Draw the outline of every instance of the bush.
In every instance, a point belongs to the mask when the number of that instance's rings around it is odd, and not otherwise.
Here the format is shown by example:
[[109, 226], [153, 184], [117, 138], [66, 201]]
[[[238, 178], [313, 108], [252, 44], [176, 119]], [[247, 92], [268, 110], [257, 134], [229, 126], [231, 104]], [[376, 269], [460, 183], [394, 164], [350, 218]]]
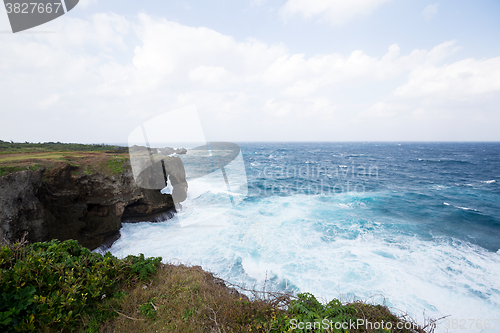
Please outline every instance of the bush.
[[73, 240], [63, 241], [53, 240], [45, 243], [36, 243], [26, 247], [14, 246], [3, 246], [0, 251], [0, 328], [2, 332], [53, 330], [72, 332], [82, 325], [81, 316], [104, 316], [106, 312], [102, 305], [106, 297], [115, 294], [121, 286], [148, 279], [156, 270], [162, 258], [149, 258], [130, 256], [122, 260], [112, 256], [109, 252], [104, 255], [93, 253]]
[[[315, 327], [314, 322], [319, 327], [318, 331], [322, 332], [326, 331], [322, 327], [322, 322], [325, 318], [329, 321], [342, 323], [351, 321], [356, 322], [356, 317], [357, 311], [353, 304], [342, 305], [342, 304], [338, 299], [334, 299], [325, 305], [321, 304], [312, 294], [308, 293], [297, 294], [297, 299], [291, 301], [290, 306], [288, 310], [290, 317], [294, 318], [296, 322], [303, 322], [306, 327]], [[310, 330], [305, 329], [300, 331], [306, 332]], [[290, 320], [287, 324], [290, 325]]]

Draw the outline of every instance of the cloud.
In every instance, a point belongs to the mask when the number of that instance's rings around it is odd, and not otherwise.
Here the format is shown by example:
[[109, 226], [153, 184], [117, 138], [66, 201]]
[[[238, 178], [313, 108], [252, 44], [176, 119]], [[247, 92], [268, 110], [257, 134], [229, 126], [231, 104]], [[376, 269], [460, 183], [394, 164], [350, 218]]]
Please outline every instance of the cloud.
[[402, 117], [409, 122], [414, 122], [414, 128], [419, 128], [419, 124], [423, 126], [422, 130], [414, 135], [421, 140], [424, 138], [434, 140], [463, 140], [465, 136], [470, 140], [498, 140], [499, 136], [493, 133], [500, 122], [500, 115], [497, 107], [500, 102], [500, 57], [479, 60], [470, 58], [461, 60], [448, 64], [440, 64], [441, 60], [456, 50], [455, 42], [447, 42], [437, 46], [428, 53], [427, 60], [416, 66], [409, 73], [407, 82], [394, 89], [390, 95], [382, 102], [377, 102], [358, 114], [358, 121], [384, 117]]
[[372, 57], [359, 50], [355, 50], [347, 57], [337, 53], [313, 56], [307, 59], [303, 54], [287, 54], [280, 57], [267, 67], [263, 75], [264, 83], [283, 86], [282, 93], [289, 96], [303, 95], [307, 96], [325, 87], [349, 83], [360, 86], [365, 85], [370, 82], [388, 81], [397, 77], [403, 73], [425, 63], [430, 64], [437, 64], [445, 57], [458, 49], [453, 41], [440, 44], [430, 51], [420, 50], [415, 50], [408, 55], [401, 56], [399, 47], [396, 43], [389, 47], [387, 53], [381, 57]]
[[205, 66], [201, 66], [194, 69], [189, 72], [189, 77], [192, 81], [205, 83], [206, 84], [216, 84], [221, 83], [224, 81], [228, 82], [230, 74], [225, 68], [221, 67]]
[[262, 71], [268, 63], [278, 56], [285, 54], [286, 50], [282, 45], [269, 46], [254, 39], [248, 39], [243, 42], [237, 42], [231, 37], [203, 27], [198, 28], [190, 27], [166, 20], [156, 20], [146, 15], [140, 14], [140, 37], [143, 45], [135, 47], [133, 63], [140, 72], [148, 72], [153, 76], [177, 81], [180, 76], [185, 77], [186, 72], [192, 72], [193, 67], [208, 66], [216, 68], [223, 68], [229, 71], [236, 71], [247, 80], [252, 80], [253, 75]]
[[425, 65], [414, 69], [410, 72], [409, 79], [407, 83], [397, 88], [394, 92], [394, 97], [410, 98], [414, 98], [436, 96], [445, 97], [449, 99], [462, 99], [471, 96], [477, 96], [500, 91], [500, 57], [483, 60], [466, 59], [450, 64], [442, 66]]
[[393, 104], [386, 102], [377, 102], [372, 106], [368, 109], [362, 112], [357, 115], [357, 119], [370, 118], [389, 118], [396, 117], [400, 113], [409, 109], [409, 105], [399, 104]]
[[424, 9], [421, 13], [425, 20], [429, 20], [433, 18], [438, 12], [438, 8], [439, 4], [437, 3], [429, 5], [426, 7]]
[[298, 15], [302, 16], [307, 19], [314, 17], [318, 17], [322, 21], [326, 22], [332, 25], [342, 25], [358, 16], [367, 16], [377, 8], [382, 5], [390, 1], [391, 0], [351, 0], [347, 1], [341, 0], [288, 0], [280, 10], [281, 14], [286, 18], [292, 17]]
[[[390, 45], [383, 55], [371, 55], [362, 50], [354, 50], [348, 54], [334, 53], [308, 56], [291, 52], [282, 44], [268, 44], [252, 38], [240, 40], [205, 27], [194, 27], [142, 14], [132, 20], [110, 13], [95, 15], [85, 20], [70, 17], [53, 21], [50, 28], [58, 33], [45, 35], [22, 35], [0, 39], [0, 89], [2, 97], [0, 132], [4, 139], [42, 141], [125, 142], [129, 132], [144, 121], [162, 113], [191, 104], [197, 104], [208, 139], [244, 141], [259, 140], [340, 140], [425, 139], [418, 128], [427, 122], [446, 128], [457, 125], [454, 136], [464, 133], [464, 127], [474, 123], [491, 126], [474, 132], [500, 139], [492, 124], [498, 124], [495, 108], [500, 98], [500, 58], [468, 59], [445, 63], [446, 58], [459, 50], [456, 41], [444, 42], [429, 50], [417, 49], [404, 54], [397, 44]], [[428, 131], [429, 135], [438, 135], [439, 131]]]

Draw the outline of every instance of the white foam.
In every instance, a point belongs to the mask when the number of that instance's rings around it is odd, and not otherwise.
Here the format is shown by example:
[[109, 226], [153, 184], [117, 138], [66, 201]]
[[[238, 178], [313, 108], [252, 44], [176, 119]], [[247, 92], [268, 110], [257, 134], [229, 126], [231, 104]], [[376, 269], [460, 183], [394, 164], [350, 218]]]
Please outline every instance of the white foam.
[[176, 261], [201, 266], [233, 282], [262, 286], [267, 276], [276, 285], [284, 281], [304, 291], [309, 291], [321, 298], [330, 299], [355, 295], [362, 300], [378, 294], [384, 295], [387, 306], [407, 312], [418, 321], [423, 322], [422, 313], [436, 318], [449, 314], [451, 319], [497, 319], [500, 303], [500, 253], [492, 253], [473, 245], [439, 237], [429, 241], [388, 229], [385, 221], [352, 218], [364, 212], [358, 200], [370, 194], [329, 197], [299, 195], [288, 197], [270, 197], [248, 200], [223, 214], [204, 222], [180, 227], [180, 221], [199, 218], [199, 210], [186, 210], [178, 218], [162, 223], [124, 224], [121, 238], [111, 248], [112, 253], [119, 256], [142, 253], [148, 256], [162, 256], [165, 261]]
[[464, 210], [478, 211], [476, 209], [465, 207], [457, 206], [457, 208]]
[[492, 184], [490, 183], [494, 183], [497, 181], [495, 180], [490, 180], [486, 181], [482, 181], [483, 183]]

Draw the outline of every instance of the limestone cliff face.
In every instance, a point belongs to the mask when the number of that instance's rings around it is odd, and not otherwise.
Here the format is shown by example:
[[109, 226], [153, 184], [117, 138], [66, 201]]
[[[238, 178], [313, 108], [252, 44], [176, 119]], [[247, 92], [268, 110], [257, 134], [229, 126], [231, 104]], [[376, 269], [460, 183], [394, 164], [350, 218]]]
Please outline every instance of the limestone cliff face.
[[159, 190], [149, 190], [138, 187], [133, 178], [131, 170], [127, 169], [120, 174], [111, 176], [97, 173], [89, 175], [82, 174], [76, 166], [67, 165], [49, 172], [44, 170], [16, 172], [0, 178], [0, 239], [10, 241], [20, 239], [24, 233], [28, 232], [27, 240], [31, 242], [44, 241], [56, 238], [61, 240], [76, 239], [82, 245], [94, 250], [109, 239], [116, 239], [122, 222], [153, 221], [165, 220], [176, 212], [171, 195], [162, 195]]
[[21, 171], [0, 178], [0, 240], [4, 240], [12, 241], [15, 239], [20, 239], [25, 231], [29, 231], [29, 235], [30, 239], [38, 240], [45, 239], [47, 235], [44, 219], [45, 217], [45, 211], [42, 204], [38, 198], [41, 185], [41, 172], [27, 171]]

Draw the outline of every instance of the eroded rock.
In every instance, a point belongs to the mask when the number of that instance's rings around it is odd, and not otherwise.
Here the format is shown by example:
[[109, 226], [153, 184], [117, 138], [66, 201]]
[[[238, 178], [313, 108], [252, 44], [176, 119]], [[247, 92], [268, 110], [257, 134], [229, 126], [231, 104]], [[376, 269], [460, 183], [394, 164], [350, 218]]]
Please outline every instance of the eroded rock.
[[[171, 196], [162, 194], [157, 190], [145, 189], [137, 186], [129, 167], [120, 174], [111, 176], [98, 173], [88, 175], [80, 172], [79, 167], [69, 165], [50, 171], [20, 171], [0, 178], [0, 236], [2, 240], [13, 241], [20, 239], [24, 233], [28, 232], [27, 240], [31, 242], [46, 241], [52, 239], [77, 239], [82, 246], [94, 249], [110, 239], [116, 239], [123, 222], [149, 221], [153, 222], [162, 221], [171, 217], [175, 212], [175, 207]], [[183, 187], [174, 187], [177, 195], [185, 198], [187, 188], [183, 174], [173, 175]]]

